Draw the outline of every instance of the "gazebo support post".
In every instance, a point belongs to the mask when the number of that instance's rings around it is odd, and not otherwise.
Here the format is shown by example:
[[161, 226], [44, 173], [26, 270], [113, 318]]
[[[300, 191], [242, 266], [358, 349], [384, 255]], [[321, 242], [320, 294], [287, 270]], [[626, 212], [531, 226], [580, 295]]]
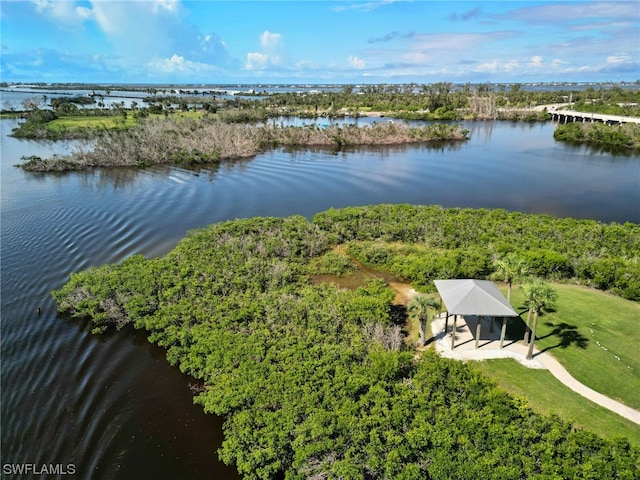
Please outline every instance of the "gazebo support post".
[[[504, 315], [511, 316], [518, 316], [516, 312], [494, 283], [487, 280], [463, 279], [449, 279], [445, 280], [433, 280], [441, 299], [441, 309], [446, 311], [444, 330], [444, 337], [448, 331], [448, 316], [453, 315], [453, 322], [451, 332], [451, 351], [455, 348], [457, 329], [457, 318], [459, 314], [469, 318], [473, 315], [477, 317], [476, 325], [475, 346], [479, 348], [483, 316], [488, 316], [491, 323], [488, 327], [494, 334], [496, 318]], [[501, 346], [506, 332], [502, 332]]]
[[451, 350], [455, 349], [454, 348], [455, 338], [456, 331], [457, 315], [454, 315], [452, 328], [451, 335]]
[[506, 332], [507, 321], [507, 317], [502, 317], [502, 324], [500, 342], [500, 349], [502, 349]]

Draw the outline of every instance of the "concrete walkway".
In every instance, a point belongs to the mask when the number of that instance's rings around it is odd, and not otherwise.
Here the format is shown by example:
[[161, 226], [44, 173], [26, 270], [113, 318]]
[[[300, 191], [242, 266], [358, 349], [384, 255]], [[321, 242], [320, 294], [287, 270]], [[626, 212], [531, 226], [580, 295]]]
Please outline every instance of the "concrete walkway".
[[451, 332], [453, 324], [453, 317], [449, 316], [448, 331], [444, 333], [445, 323], [444, 313], [431, 322], [432, 332], [435, 339], [435, 346], [438, 352], [444, 357], [462, 360], [479, 360], [501, 358], [512, 358], [529, 368], [548, 369], [552, 375], [565, 385], [575, 392], [605, 408], [635, 423], [640, 425], [640, 412], [597, 392], [581, 383], [571, 376], [563, 366], [553, 357], [548, 353], [534, 350], [532, 361], [526, 359], [528, 348], [519, 341], [505, 339], [504, 348], [500, 349], [500, 324], [496, 322], [493, 333], [490, 329], [490, 323], [486, 319], [481, 324], [481, 331], [478, 349], [475, 349], [476, 316], [459, 317], [456, 326], [454, 350], [451, 349]]

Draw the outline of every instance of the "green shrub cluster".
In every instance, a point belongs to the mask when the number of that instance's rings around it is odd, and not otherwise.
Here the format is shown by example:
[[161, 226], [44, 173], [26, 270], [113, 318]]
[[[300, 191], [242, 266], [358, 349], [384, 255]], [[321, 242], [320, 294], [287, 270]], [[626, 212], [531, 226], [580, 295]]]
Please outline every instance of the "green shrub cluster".
[[610, 115], [627, 116], [640, 116], [640, 109], [638, 103], [637, 103], [639, 99], [637, 91], [635, 97], [630, 97], [631, 102], [621, 103], [616, 103], [605, 101], [593, 101], [593, 99], [579, 101], [572, 105], [572, 109], [581, 112], [590, 112]]
[[336, 252], [331, 251], [316, 260], [313, 261], [310, 268], [310, 273], [337, 275], [344, 275], [357, 269], [357, 266], [346, 256]]
[[433, 290], [434, 286], [431, 280], [443, 278], [486, 278], [493, 272], [492, 252], [484, 247], [478, 247], [446, 249], [426, 249], [416, 245], [401, 244], [401, 245], [366, 241], [368, 242], [353, 242], [349, 244], [347, 250], [352, 256], [365, 264], [383, 269], [395, 275], [412, 281], [415, 286], [428, 290]]
[[59, 109], [67, 104], [84, 105], [91, 105], [96, 103], [94, 96], [76, 95], [72, 96], [54, 97], [49, 100], [49, 105], [55, 110]]
[[554, 138], [559, 141], [563, 141], [573, 143], [585, 143], [590, 145], [607, 147], [616, 150], [640, 150], [640, 125], [630, 123], [619, 125], [609, 125], [597, 122], [591, 123], [574, 122], [557, 126], [554, 132]]
[[[423, 285], [429, 285], [434, 278], [481, 278], [492, 273], [491, 258], [514, 251], [525, 260], [532, 275], [554, 280], [575, 278], [582, 283], [613, 292], [630, 300], [640, 300], [640, 226], [636, 224], [605, 224], [591, 220], [583, 220], [510, 212], [500, 209], [447, 209], [437, 206], [380, 205], [369, 207], [352, 207], [318, 213], [313, 221], [330, 234], [335, 243], [368, 241], [374, 244], [350, 245], [350, 252], [364, 263], [384, 269]], [[400, 242], [416, 245], [398, 249], [387, 242]]]
[[36, 108], [36, 109], [29, 111], [26, 115], [26, 120], [13, 130], [12, 135], [17, 137], [28, 138], [47, 138], [47, 131], [46, 124], [49, 122], [58, 118], [55, 112], [51, 110], [45, 110]]
[[[310, 222], [302, 217], [246, 219], [226, 222], [193, 232], [165, 257], [147, 260], [135, 255], [119, 265], [108, 265], [73, 274], [70, 281], [54, 294], [60, 310], [93, 319], [97, 329], [130, 325], [149, 332], [149, 340], [167, 349], [167, 360], [202, 383], [195, 401], [207, 411], [225, 417], [225, 439], [219, 455], [248, 479], [364, 478], [423, 479], [477, 478], [519, 479], [524, 478], [635, 478], [640, 460], [640, 452], [625, 439], [606, 441], [554, 417], [538, 416], [519, 400], [499, 390], [469, 365], [426, 353], [419, 361], [403, 342], [400, 326], [394, 324], [389, 310], [393, 292], [379, 279], [355, 290], [310, 285], [307, 274], [315, 268], [338, 271], [349, 268], [342, 256], [329, 250], [334, 240], [368, 239], [350, 247], [371, 262], [387, 262], [400, 256], [401, 244], [392, 249], [382, 248], [376, 240], [410, 238], [413, 242], [440, 239], [438, 263], [467, 263], [468, 272], [487, 269], [480, 246], [466, 259], [463, 245], [470, 245], [469, 238], [448, 250], [454, 239], [432, 236], [431, 224], [420, 225], [428, 212], [440, 212], [443, 231], [455, 226], [454, 216], [476, 220], [509, 216], [506, 212], [443, 211], [437, 207], [384, 206], [324, 212]], [[533, 216], [514, 216], [511, 223], [498, 228], [520, 230], [539, 221]], [[621, 245], [614, 247], [602, 239], [601, 246], [620, 250], [630, 239], [616, 237]], [[403, 252], [415, 260], [422, 253], [416, 245]], [[606, 237], [605, 226], [587, 224]], [[568, 222], [574, 230], [583, 222]], [[479, 235], [475, 227], [467, 235]]]
[[244, 109], [229, 109], [218, 112], [218, 119], [227, 123], [250, 123], [263, 122], [268, 120], [269, 116], [267, 112], [264, 108], [246, 108]]

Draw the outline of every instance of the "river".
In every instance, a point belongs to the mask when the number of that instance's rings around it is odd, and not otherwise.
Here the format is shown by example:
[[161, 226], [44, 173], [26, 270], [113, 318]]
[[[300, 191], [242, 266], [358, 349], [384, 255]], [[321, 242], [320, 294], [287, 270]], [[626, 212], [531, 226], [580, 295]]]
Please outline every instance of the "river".
[[2, 464], [73, 464], [77, 478], [108, 479], [178, 479], [237, 478], [235, 471], [218, 461], [216, 451], [222, 440], [221, 421], [193, 406], [189, 379], [166, 363], [163, 351], [148, 344], [143, 333], [127, 331], [92, 336], [88, 324], [58, 315], [50, 291], [61, 286], [72, 272], [123, 259], [137, 252], [149, 257], [165, 254], [191, 229], [223, 220], [260, 215], [282, 216], [299, 213], [308, 217], [331, 207], [395, 202], [467, 207], [505, 208], [510, 210], [622, 222], [640, 222], [640, 156], [618, 156], [553, 141], [553, 124], [466, 122], [472, 138], [464, 144], [434, 147], [416, 146], [369, 149], [340, 152], [318, 150], [270, 151], [249, 160], [193, 170], [161, 166], [142, 170], [98, 170], [82, 173], [30, 174], [13, 167], [24, 154], [46, 156], [72, 148], [73, 144], [18, 140], [6, 136], [17, 122], [3, 119], [1, 162], [1, 244]]

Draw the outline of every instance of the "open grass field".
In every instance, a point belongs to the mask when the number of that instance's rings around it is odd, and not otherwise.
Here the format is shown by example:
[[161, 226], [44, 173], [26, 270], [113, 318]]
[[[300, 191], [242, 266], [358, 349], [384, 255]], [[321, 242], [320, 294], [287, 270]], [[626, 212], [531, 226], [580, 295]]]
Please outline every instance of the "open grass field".
[[[116, 115], [84, 116], [63, 116], [51, 121], [47, 125], [48, 129], [54, 131], [69, 131], [85, 129], [107, 129], [128, 128], [134, 125], [137, 121], [132, 114], [129, 114], [126, 119]], [[171, 119], [188, 118], [196, 119], [203, 117], [203, 112], [186, 111], [188, 112], [176, 112], [171, 114]], [[152, 114], [147, 118], [164, 118], [164, 114]]]
[[472, 363], [488, 376], [493, 378], [497, 381], [499, 386], [509, 392], [526, 399], [529, 406], [537, 412], [547, 414], [555, 414], [565, 420], [570, 421], [575, 425], [596, 433], [605, 438], [611, 439], [617, 436], [624, 436], [637, 446], [640, 446], [640, 427], [618, 415], [596, 404], [574, 392], [560, 382], [547, 370], [528, 369], [512, 359], [499, 359]]
[[[640, 304], [611, 295], [604, 292], [573, 285], [554, 284], [558, 297], [554, 311], [542, 314], [539, 319], [536, 343], [536, 348], [551, 354], [579, 381], [597, 391], [636, 409], [640, 409], [640, 356], [638, 352], [640, 348]], [[515, 287], [512, 294], [512, 303], [518, 312], [525, 310], [522, 301], [522, 288]], [[526, 319], [526, 312], [521, 316]]]
[[[536, 348], [552, 354], [579, 381], [592, 388], [633, 408], [640, 409], [640, 356], [637, 352], [640, 347], [640, 304], [596, 290], [574, 285], [552, 284], [558, 295], [555, 309], [540, 316], [538, 324]], [[525, 398], [530, 406], [537, 412], [556, 415], [578, 426], [610, 439], [620, 435], [626, 437], [635, 445], [640, 446], [640, 430], [639, 426], [579, 395], [564, 385], [546, 370], [529, 369], [510, 359], [473, 362], [484, 373], [498, 382], [499, 386], [516, 395]], [[512, 294], [512, 303], [525, 321], [526, 315], [521, 288], [514, 286]], [[522, 338], [524, 323], [510, 331]], [[505, 294], [507, 288], [500, 288]]]
[[132, 116], [128, 116], [125, 121], [121, 116], [69, 116], [67, 117], [60, 117], [48, 123], [47, 128], [53, 131], [70, 131], [82, 129], [103, 129], [126, 128], [134, 125], [136, 121]]

